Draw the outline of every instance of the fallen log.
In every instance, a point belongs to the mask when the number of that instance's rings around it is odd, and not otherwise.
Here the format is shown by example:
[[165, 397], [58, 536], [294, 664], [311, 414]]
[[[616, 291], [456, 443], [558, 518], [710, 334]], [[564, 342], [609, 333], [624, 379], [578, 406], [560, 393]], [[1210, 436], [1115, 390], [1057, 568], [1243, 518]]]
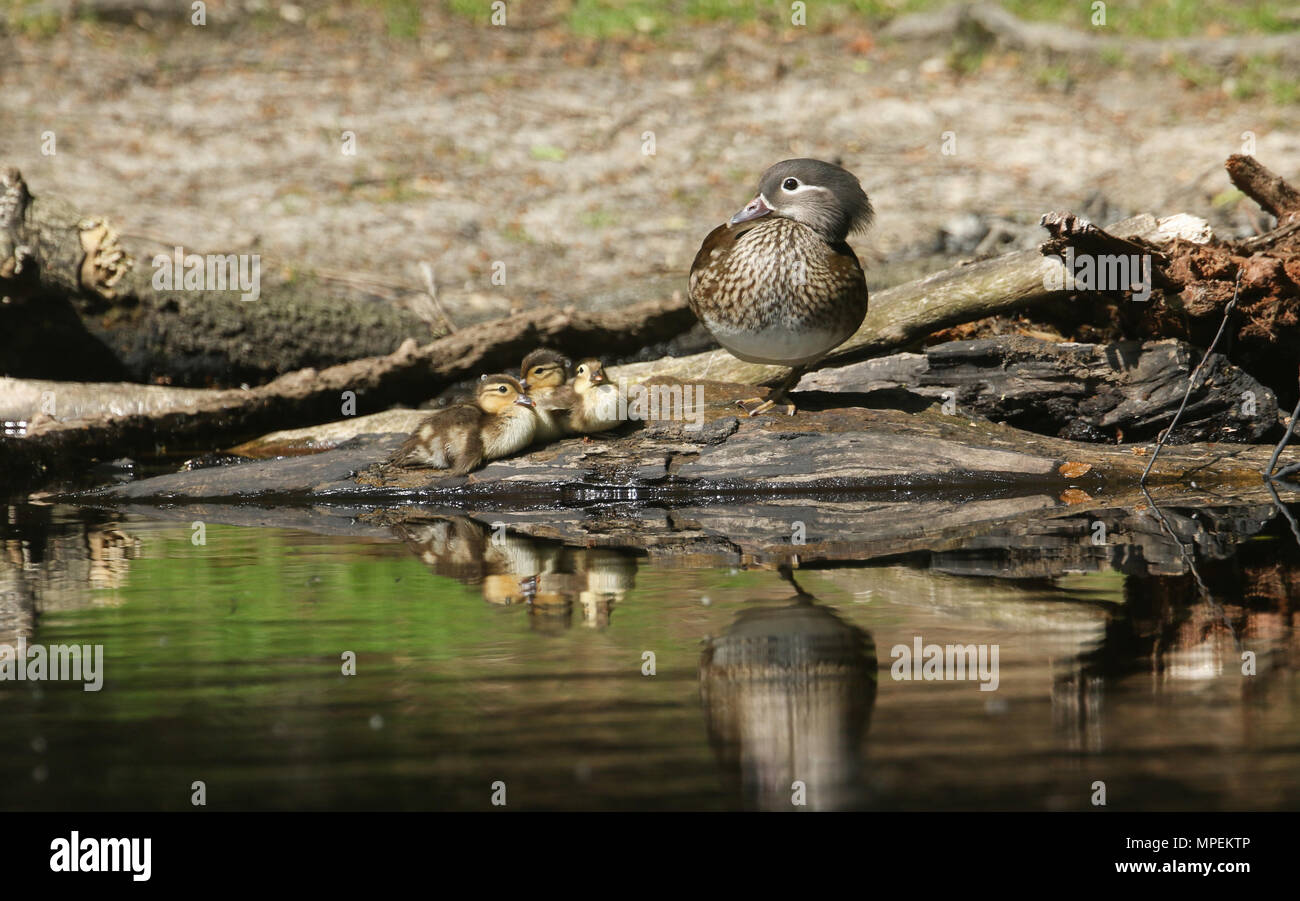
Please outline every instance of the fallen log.
[[[576, 349], [598, 348], [608, 358], [631, 352], [682, 333], [694, 321], [679, 297], [664, 303], [649, 302], [615, 313], [587, 316], [557, 312], [528, 314], [465, 330], [418, 349], [412, 342], [390, 355], [359, 360], [320, 371], [307, 368], [250, 391], [229, 391], [196, 399], [182, 406], [78, 423], [37, 421], [23, 441], [0, 444], [0, 458], [29, 473], [60, 454], [64, 463], [173, 449], [211, 449], [265, 432], [337, 419], [339, 415], [370, 413], [396, 403], [417, 403], [450, 383], [495, 369], [511, 369], [522, 355], [541, 343]], [[1276, 342], [1294, 330], [1299, 302], [1289, 275], [1295, 256], [1277, 257], [1278, 247], [1240, 251], [1216, 244], [1202, 221], [1181, 215], [1160, 220], [1144, 215], [1104, 230], [1064, 213], [1043, 217], [1053, 237], [1040, 251], [1024, 251], [951, 269], [880, 293], [873, 301], [861, 330], [823, 362], [835, 367], [912, 345], [944, 328], [1028, 308], [1068, 294], [1061, 247], [1079, 247], [1081, 253], [1115, 252], [1151, 254], [1155, 262], [1149, 276], [1160, 298], [1192, 297], [1181, 312], [1209, 316], [1237, 273], [1243, 271], [1241, 308], [1247, 317], [1239, 333], [1247, 347], [1271, 352], [1253, 359], [1261, 366], [1287, 367], [1290, 357], [1275, 351]], [[768, 384], [786, 374], [783, 367], [749, 364], [717, 351], [614, 368], [613, 376], [638, 383], [659, 376], [733, 384]], [[30, 278], [29, 255], [16, 243], [10, 249], [10, 288]], [[1153, 331], [1164, 330], [1173, 312], [1163, 304], [1142, 304]], [[85, 253], [80, 268], [112, 273], [117, 257]], [[19, 178], [11, 195], [20, 199], [26, 191]], [[1121, 283], [1110, 290], [1132, 294], [1134, 286]], [[1250, 345], [1262, 328], [1266, 342]], [[1280, 394], [1274, 382], [1261, 380]]]
[[[1172, 337], [1205, 347], [1220, 325], [1224, 309], [1237, 291], [1240, 272], [1239, 315], [1229, 357], [1289, 404], [1296, 399], [1300, 341], [1300, 222], [1293, 221], [1297, 191], [1250, 157], [1236, 155], [1225, 164], [1230, 176], [1244, 191], [1287, 219], [1266, 235], [1240, 242], [1218, 241], [1203, 220], [1181, 214], [1157, 220], [1144, 214], [1103, 229], [1067, 212], [1050, 212], [1041, 219], [1050, 237], [1037, 251], [1027, 250], [961, 266], [873, 295], [864, 321], [858, 332], [821, 362], [821, 368], [834, 367], [909, 347], [942, 330], [983, 319], [1022, 313], [1068, 297], [1075, 308], [1086, 306], [1087, 318], [1109, 327], [1115, 338], [1149, 340]], [[784, 367], [743, 362], [720, 350], [671, 360], [617, 367], [610, 374], [634, 382], [656, 374], [684, 378], [692, 376], [759, 385], [775, 385], [790, 371]], [[1126, 265], [1121, 285], [1109, 285], [1097, 276], [1104, 257], [1132, 259], [1137, 271]], [[1085, 278], [1066, 263], [1092, 265], [1093, 278]], [[1137, 273], [1151, 283], [1138, 286], [1131, 279]]]
[[[799, 495], [868, 491], [988, 492], [1037, 487], [1065, 500], [1085, 501], [1092, 494], [1134, 484], [1147, 462], [1147, 447], [1087, 444], [1043, 436], [943, 412], [937, 404], [912, 415], [898, 410], [839, 406], [819, 411], [805, 410], [797, 417], [736, 417], [733, 403], [752, 388], [704, 382], [703, 397], [685, 392], [690, 385], [656, 379], [649, 384], [677, 389], [686, 406], [672, 410], [674, 417], [627, 424], [610, 439], [566, 439], [509, 459], [497, 460], [467, 477], [452, 477], [433, 470], [405, 469], [380, 463], [406, 436], [406, 431], [358, 437], [321, 454], [212, 467], [149, 478], [86, 495], [99, 499], [300, 503], [390, 503], [399, 501], [529, 503], [697, 497]], [[1167, 450], [1153, 470], [1151, 483], [1260, 484], [1270, 447], [1198, 443]]]
[[[1277, 514], [1257, 470], [1264, 448], [1212, 446], [1170, 448], [1156, 470], [1166, 484], [1145, 495], [1134, 487], [1143, 456], [1124, 449], [1036, 438], [1007, 427], [966, 424], [932, 410], [913, 418], [890, 410], [818, 414], [804, 431], [783, 433], [776, 422], [713, 420], [703, 435], [688, 439], [670, 423], [649, 423], [646, 434], [590, 442], [568, 440], [510, 460], [497, 461], [466, 479], [431, 479], [429, 473], [387, 473], [373, 465], [405, 435], [369, 436], [316, 455], [235, 464], [164, 475], [62, 498], [84, 505], [146, 513], [154, 517], [264, 525], [269, 521], [329, 534], [380, 536], [385, 530], [451, 516], [471, 517], [482, 530], [503, 522], [511, 532], [581, 547], [624, 548], [651, 554], [733, 565], [785, 561], [864, 560], [927, 552], [950, 571], [977, 574], [975, 557], [999, 559], [1001, 575], [1043, 579], [1069, 572], [1112, 569], [1137, 575], [1184, 572], [1187, 549], [1212, 558], [1224, 556]], [[1059, 455], [1075, 451], [1092, 460], [1067, 466]], [[1227, 507], [1221, 514], [1189, 516], [1188, 511]], [[745, 458], [750, 469], [740, 477], [731, 460]], [[1163, 507], [1164, 525], [1151, 509], [1152, 499]], [[896, 452], [904, 440], [916, 461]]]
[[995, 3], [957, 3], [937, 10], [897, 16], [880, 34], [890, 40], [931, 40], [937, 38], [953, 38], [984, 46], [996, 44], [1015, 51], [1046, 54], [1052, 58], [1086, 56], [1103, 59], [1113, 56], [1140, 61], [1145, 66], [1178, 53], [1220, 67], [1264, 56], [1291, 62], [1300, 61], [1300, 44], [1291, 33], [1149, 39], [1107, 34], [1110, 29], [1096, 28], [1079, 29], [1049, 23], [1024, 21]]
[[[291, 371], [391, 353], [407, 339], [426, 341], [439, 331], [422, 317], [382, 296], [316, 274], [263, 265], [259, 254], [199, 254], [184, 248], [177, 262], [177, 248], [119, 232], [105, 217], [80, 210], [59, 198], [31, 194], [17, 169], [8, 168], [0, 180], [0, 374], [20, 377], [157, 383], [196, 387], [257, 384]], [[240, 275], [250, 277], [243, 287], [237, 282]]]
[[[182, 403], [93, 418], [59, 421], [59, 393], [51, 401], [56, 414], [30, 422], [23, 437], [0, 438], [0, 464], [16, 481], [77, 467], [86, 460], [183, 452], [220, 447], [276, 429], [333, 421], [342, 416], [375, 413], [397, 404], [418, 404], [451, 384], [486, 372], [517, 369], [521, 356], [540, 345], [602, 348], [612, 354], [634, 352], [645, 343], [670, 338], [686, 329], [693, 318], [685, 303], [652, 301], [616, 311], [586, 314], [547, 309], [465, 328], [422, 347], [410, 339], [392, 354], [353, 361], [321, 370], [303, 369], [254, 388], [201, 391], [186, 395]], [[97, 387], [110, 399], [119, 388], [109, 385]], [[124, 397], [138, 393], [138, 385], [122, 388]], [[86, 386], [69, 385], [73, 392], [85, 392]]]
[[[1061, 258], [1035, 250], [1024, 250], [969, 264], [955, 266], [925, 278], [873, 294], [864, 322], [855, 334], [822, 361], [822, 367], [841, 365], [904, 348], [942, 329], [991, 316], [1006, 315], [1029, 309], [1063, 293], [1050, 287], [1064, 282], [1064, 265]], [[673, 359], [625, 365], [611, 369], [611, 376], [634, 382], [658, 375], [680, 378], [700, 377], [719, 381], [761, 385], [777, 384], [789, 371], [787, 367], [743, 362], [720, 350]], [[1202, 237], [1204, 222], [1185, 216], [1162, 219], [1143, 214], [1110, 227], [1108, 234], [1122, 238], [1167, 241], [1181, 236], [1190, 240]]]
[[[1017, 335], [932, 345], [920, 353], [897, 354], [810, 373], [800, 381], [799, 390], [847, 395], [894, 391], [912, 395], [926, 402], [943, 401], [954, 410], [1035, 432], [1075, 440], [1113, 443], [1151, 441], [1174, 416], [1200, 353], [1175, 338], [1157, 342], [1119, 342], [1106, 345], [1059, 343]], [[1271, 440], [1280, 432], [1278, 403], [1272, 391], [1218, 353], [1211, 355], [1205, 373], [1169, 443], [1179, 444], [1209, 440], [1249, 443]]]
[[146, 415], [171, 410], [191, 408], [203, 399], [221, 397], [221, 391], [214, 389], [181, 388], [133, 383], [116, 383], [78, 382], [0, 377], [0, 419], [12, 423], [23, 423], [29, 428], [43, 421], [56, 421], [60, 422], [104, 419], [117, 416]]
[[[10, 440], [0, 445], [0, 459], [27, 473], [90, 459], [156, 453], [162, 448], [193, 450], [229, 445], [267, 431], [336, 420], [344, 410], [346, 390], [356, 395], [352, 414], [366, 414], [397, 403], [416, 404], [456, 381], [496, 369], [513, 369], [524, 354], [542, 343], [576, 350], [598, 347], [605, 356], [627, 354], [686, 331], [695, 321], [682, 299], [674, 300], [642, 303], [617, 312], [584, 315], [545, 311], [466, 328], [416, 350], [413, 341], [388, 356], [358, 360], [323, 370], [304, 369], [250, 390], [229, 390], [188, 397], [179, 406], [155, 406], [123, 416], [73, 421], [58, 415], [32, 422], [20, 447]], [[945, 326], [1020, 307], [1049, 295], [1045, 286], [1062, 264], [1029, 251], [951, 270], [889, 291], [874, 301], [863, 329], [833, 356], [834, 360], [895, 349]], [[754, 373], [780, 373], [783, 369], [744, 363], [721, 352], [619, 367], [614, 374], [641, 380], [656, 374], [686, 374], [693, 378], [737, 382]], [[107, 409], [129, 408], [134, 390], [103, 386], [103, 404]], [[1127, 227], [1135, 235], [1161, 235], [1165, 227], [1150, 216], [1133, 219]]]

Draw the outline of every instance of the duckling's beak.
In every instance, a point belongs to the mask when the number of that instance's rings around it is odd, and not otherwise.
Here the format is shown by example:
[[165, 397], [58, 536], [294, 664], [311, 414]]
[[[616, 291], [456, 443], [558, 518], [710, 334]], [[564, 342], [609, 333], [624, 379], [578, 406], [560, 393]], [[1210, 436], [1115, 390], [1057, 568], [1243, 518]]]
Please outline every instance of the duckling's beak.
[[759, 218], [773, 211], [761, 193], [730, 219], [729, 224], [733, 226], [743, 222]]
[[525, 394], [520, 394], [513, 403], [528, 407], [533, 407], [535, 404], [532, 398]]
[[603, 371], [595, 371], [589, 377], [589, 381], [593, 384], [601, 384], [607, 381], [606, 376]]

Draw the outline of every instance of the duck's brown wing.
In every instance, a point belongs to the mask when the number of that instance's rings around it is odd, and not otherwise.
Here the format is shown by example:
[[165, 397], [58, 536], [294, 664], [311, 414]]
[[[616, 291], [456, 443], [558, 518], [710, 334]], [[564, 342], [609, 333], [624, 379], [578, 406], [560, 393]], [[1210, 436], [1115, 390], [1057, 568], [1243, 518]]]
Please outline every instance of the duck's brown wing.
[[826, 289], [827, 295], [835, 297], [832, 308], [839, 311], [846, 321], [851, 332], [859, 327], [867, 312], [869, 296], [863, 269], [855, 253], [846, 242], [829, 244], [825, 260], [826, 277], [829, 283]]
[[480, 428], [476, 426], [467, 430], [455, 432], [453, 441], [448, 445], [450, 454], [450, 471], [452, 475], [463, 476], [478, 468], [484, 463], [485, 451]]
[[389, 459], [389, 463], [427, 462], [427, 449], [438, 435], [444, 447], [452, 448], [463, 443], [464, 437], [471, 434], [476, 437], [482, 413], [476, 406], [465, 404], [456, 404], [438, 411], [422, 420], [409, 437]]
[[692, 276], [699, 270], [706, 266], [714, 259], [725, 254], [734, 242], [736, 233], [743, 230], [734, 228], [724, 223], [711, 231], [703, 241], [693, 261], [691, 269]]
[[543, 393], [537, 393], [532, 396], [537, 407], [545, 411], [554, 413], [570, 410], [578, 404], [578, 396], [570, 385], [562, 385]]
[[732, 227], [725, 223], [717, 227], [706, 236], [692, 263], [688, 285], [688, 301], [698, 316], [697, 303], [708, 303], [708, 298], [727, 266], [730, 253], [740, 239], [758, 225], [762, 224], [762, 219]]

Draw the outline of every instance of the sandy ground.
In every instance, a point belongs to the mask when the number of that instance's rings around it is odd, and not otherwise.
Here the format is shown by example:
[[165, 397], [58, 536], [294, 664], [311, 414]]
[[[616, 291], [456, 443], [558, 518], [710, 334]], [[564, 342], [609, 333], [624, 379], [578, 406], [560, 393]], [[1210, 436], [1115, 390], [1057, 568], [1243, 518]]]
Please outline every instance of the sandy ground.
[[[49, 38], [0, 37], [0, 163], [19, 166], [35, 192], [54, 192], [115, 218], [124, 230], [199, 250], [257, 250], [272, 262], [364, 272], [416, 287], [420, 260], [433, 264], [446, 307], [460, 323], [546, 302], [598, 307], [681, 285], [702, 236], [746, 202], [763, 168], [789, 155], [839, 159], [860, 177], [877, 206], [877, 225], [857, 246], [877, 285], [908, 275], [908, 259], [966, 255], [993, 219], [1010, 223], [1010, 243], [1032, 242], [1041, 212], [1068, 207], [1107, 221], [1129, 212], [1196, 212], [1226, 231], [1251, 232], [1253, 204], [1231, 199], [1221, 162], [1253, 131], [1260, 160], [1290, 178], [1300, 174], [1297, 107], [1232, 99], [1220, 88], [1191, 88], [1168, 70], [1110, 69], [1098, 62], [1066, 78], [1038, 61], [995, 51], [973, 75], [952, 71], [943, 44], [891, 43], [851, 23], [823, 33], [707, 27], [665, 38], [593, 43], [556, 28], [488, 28], [428, 13], [419, 39], [391, 39], [365, 9], [349, 9], [331, 25], [136, 29], [131, 26], [72, 24]], [[57, 154], [42, 155], [42, 132], [55, 133]], [[341, 152], [346, 130], [356, 134], [356, 155]], [[956, 136], [956, 153], [941, 153], [945, 131]], [[505, 285], [491, 282], [497, 264], [504, 264]]]

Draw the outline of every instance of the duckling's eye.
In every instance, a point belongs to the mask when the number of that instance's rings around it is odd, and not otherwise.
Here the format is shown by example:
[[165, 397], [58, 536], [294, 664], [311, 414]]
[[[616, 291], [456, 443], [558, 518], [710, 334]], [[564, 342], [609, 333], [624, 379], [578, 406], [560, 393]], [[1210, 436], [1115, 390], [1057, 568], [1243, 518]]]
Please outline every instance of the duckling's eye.
[[786, 179], [782, 184], [782, 188], [787, 191], [793, 191], [797, 189], [800, 184], [798, 180], [792, 177]]
[[498, 387], [499, 393], [505, 394], [509, 391], [508, 386], [502, 385]]
[[577, 375], [582, 375], [586, 374], [587, 370], [586, 366], [579, 366], [577, 370]]

